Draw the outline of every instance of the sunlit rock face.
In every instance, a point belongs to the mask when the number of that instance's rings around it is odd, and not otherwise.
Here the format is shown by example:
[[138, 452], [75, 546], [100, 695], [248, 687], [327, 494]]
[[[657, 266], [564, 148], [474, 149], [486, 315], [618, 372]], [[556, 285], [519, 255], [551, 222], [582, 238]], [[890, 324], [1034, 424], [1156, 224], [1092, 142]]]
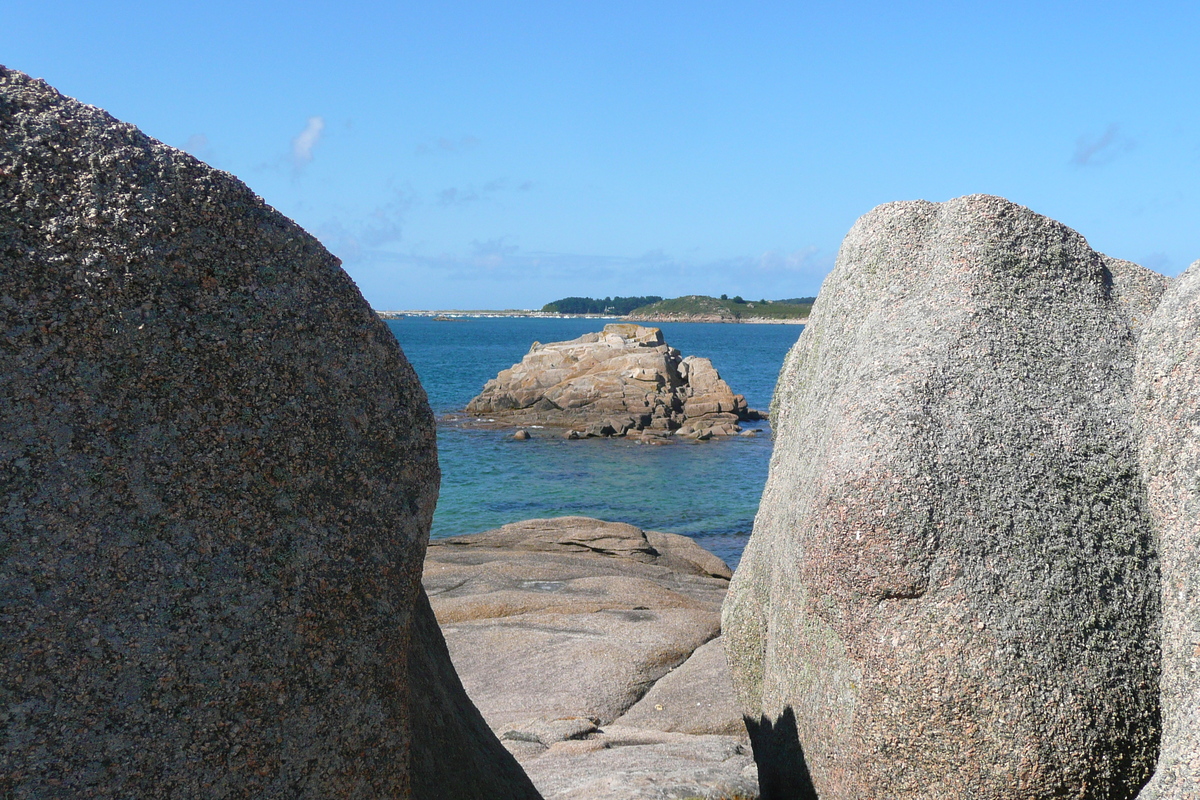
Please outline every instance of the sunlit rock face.
[[415, 738], [408, 672], [414, 622], [432, 615], [418, 602], [420, 570], [438, 486], [433, 420], [422, 389], [396, 343], [328, 251], [234, 179], [20, 73], [0, 67], [0, 699], [4, 706], [0, 794], [15, 797], [408, 797], [415, 791], [409, 764], [424, 743]]
[[487, 422], [570, 429], [587, 436], [676, 435], [704, 438], [733, 435], [741, 430], [738, 422], [761, 419], [757, 411], [748, 408], [744, 395], [734, 393], [706, 357], [684, 356], [665, 342], [659, 329], [620, 322], [570, 341], [545, 344], [535, 342], [522, 361], [497, 374], [467, 406], [466, 414], [491, 416]]
[[1141, 462], [1162, 563], [1163, 659], [1161, 690], [1163, 726], [1161, 754], [1153, 780], [1139, 796], [1140, 800], [1183, 800], [1200, 796], [1200, 643], [1197, 638], [1197, 622], [1200, 618], [1200, 493], [1195, 480], [1200, 471], [1200, 328], [1200, 262], [1195, 263], [1171, 285], [1139, 342], [1134, 398], [1139, 426]]
[[1130, 398], [1136, 341], [1167, 281], [1159, 275], [1094, 252], [1078, 233], [1001, 198], [976, 195], [941, 203], [910, 202], [882, 205], [861, 218], [848, 234], [803, 333], [784, 364], [774, 403], [775, 450], [760, 512], [724, 607], [724, 633], [734, 681], [754, 739], [763, 797], [879, 798], [1130, 798], [1151, 774], [1157, 747], [1160, 602], [1156, 553], [1139, 476]]

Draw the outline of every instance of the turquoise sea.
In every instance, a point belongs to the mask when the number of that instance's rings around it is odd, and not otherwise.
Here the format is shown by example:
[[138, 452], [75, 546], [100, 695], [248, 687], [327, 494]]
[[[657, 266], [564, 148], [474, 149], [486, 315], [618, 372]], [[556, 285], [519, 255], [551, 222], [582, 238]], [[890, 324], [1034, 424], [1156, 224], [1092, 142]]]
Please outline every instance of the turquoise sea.
[[[523, 519], [580, 514], [690, 536], [735, 566], [749, 535], [765, 481], [772, 444], [769, 423], [758, 423], [759, 435], [719, 441], [649, 445], [617, 439], [566, 440], [556, 437], [514, 441], [506, 431], [468, 429], [439, 422], [438, 439], [442, 486], [431, 534], [433, 538], [478, 532]], [[593, 319], [477, 318], [438, 321], [424, 316], [387, 321], [421, 380], [437, 417], [460, 411], [490, 377], [519, 361], [533, 343], [568, 340], [602, 328], [606, 321]], [[795, 325], [660, 323], [666, 341], [685, 355], [708, 356], [734, 391], [744, 394], [752, 408], [767, 411], [783, 358], [802, 330]]]

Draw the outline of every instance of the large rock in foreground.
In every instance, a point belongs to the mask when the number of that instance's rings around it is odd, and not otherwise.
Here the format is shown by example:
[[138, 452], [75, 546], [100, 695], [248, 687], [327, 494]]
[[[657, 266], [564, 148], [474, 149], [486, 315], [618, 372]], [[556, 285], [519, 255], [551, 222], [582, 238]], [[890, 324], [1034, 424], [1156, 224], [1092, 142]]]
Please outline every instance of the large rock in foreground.
[[1159, 613], [1157, 560], [1139, 481], [1130, 405], [1135, 339], [1166, 283], [1159, 275], [1096, 253], [1071, 229], [997, 197], [969, 196], [941, 204], [918, 202], [885, 204], [861, 218], [849, 233], [803, 333], [784, 364], [773, 410], [776, 443], [762, 505], [723, 611], [726, 646], [740, 700], [750, 720], [764, 798], [946, 798], [1130, 798], [1147, 779], [1156, 757]]
[[664, 342], [660, 329], [621, 323], [606, 325], [602, 333], [590, 333], [572, 341], [546, 344], [535, 343], [520, 363], [500, 372], [466, 408], [468, 414], [489, 415], [511, 425], [536, 425], [573, 429], [590, 436], [621, 436], [643, 431], [647, 434], [675, 434], [702, 438], [739, 432], [738, 422], [759, 419], [759, 413], [748, 408], [744, 396], [734, 393], [706, 358], [685, 357]]
[[1163, 636], [1163, 663], [1161, 693], [1163, 726], [1161, 754], [1152, 782], [1139, 795], [1140, 800], [1181, 800], [1200, 797], [1200, 644], [1196, 635], [1200, 616], [1200, 490], [1195, 481], [1200, 472], [1200, 322], [1200, 262], [1196, 262], [1169, 288], [1140, 341], [1134, 395], [1141, 437], [1141, 462], [1159, 545], [1162, 568]]
[[[0, 67], [0, 702], [4, 703], [0, 793], [5, 797], [362, 797], [536, 797], [536, 793], [449, 676], [425, 679], [415, 705], [409, 680], [410, 661], [446, 666], [428, 608], [419, 603], [422, 558], [438, 487], [433, 420], [421, 387], [397, 345], [328, 251], [236, 180], [20, 73]], [[434, 693], [440, 698], [436, 758], [414, 734], [414, 708], [424, 713]], [[480, 784], [431, 795], [421, 788], [467, 764]], [[413, 781], [410, 762], [434, 772]]]
[[488, 723], [520, 761], [547, 800], [635, 800], [645, 797], [754, 796], [755, 772], [718, 638], [720, 605], [728, 585], [729, 571], [725, 564], [687, 538], [578, 516], [516, 523], [480, 534], [431, 541], [423, 581], [464, 685]]

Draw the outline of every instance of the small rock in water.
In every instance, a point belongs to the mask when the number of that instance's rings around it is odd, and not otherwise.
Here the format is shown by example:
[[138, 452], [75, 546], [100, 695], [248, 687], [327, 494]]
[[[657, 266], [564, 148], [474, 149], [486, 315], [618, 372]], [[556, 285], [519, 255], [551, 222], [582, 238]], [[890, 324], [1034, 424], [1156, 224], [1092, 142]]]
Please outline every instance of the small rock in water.
[[524, 441], [530, 439], [530, 435], [528, 431], [524, 429], [518, 429], [513, 435], [513, 439], [519, 441]]
[[762, 419], [762, 415], [747, 406], [744, 396], [734, 393], [707, 358], [685, 357], [665, 343], [659, 329], [627, 324], [614, 324], [571, 341], [546, 344], [535, 343], [520, 363], [500, 372], [466, 408], [467, 415], [488, 414], [511, 424], [585, 428], [587, 437], [618, 437], [644, 430], [674, 431], [678, 429], [709, 430], [715, 436], [728, 436], [740, 431], [737, 422]]

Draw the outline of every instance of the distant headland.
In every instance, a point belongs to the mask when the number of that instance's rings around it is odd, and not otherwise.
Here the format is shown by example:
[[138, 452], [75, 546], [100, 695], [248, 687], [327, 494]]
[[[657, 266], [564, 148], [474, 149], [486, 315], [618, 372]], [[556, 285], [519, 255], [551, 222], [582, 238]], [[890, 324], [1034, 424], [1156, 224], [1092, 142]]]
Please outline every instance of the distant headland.
[[430, 310], [376, 310], [380, 317], [390, 319], [412, 316], [427, 317], [449, 321], [462, 318], [515, 317], [620, 319], [643, 322], [669, 322], [674, 321], [697, 322], [802, 324], [806, 322], [815, 296], [777, 300], [746, 301], [741, 297], [689, 295], [672, 299], [665, 299], [656, 296], [591, 298], [569, 297], [546, 304], [541, 309], [475, 310], [452, 309]]

